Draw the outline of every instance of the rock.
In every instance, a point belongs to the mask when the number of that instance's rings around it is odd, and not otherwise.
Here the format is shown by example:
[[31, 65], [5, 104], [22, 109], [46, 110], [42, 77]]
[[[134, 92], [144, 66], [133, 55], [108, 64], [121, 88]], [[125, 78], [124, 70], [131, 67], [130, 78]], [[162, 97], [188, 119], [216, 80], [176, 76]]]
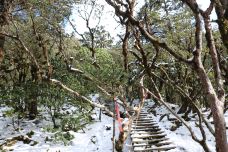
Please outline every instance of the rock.
[[31, 131], [26, 134], [29, 138], [33, 137], [31, 136], [34, 135], [34, 131]]
[[111, 130], [111, 125], [105, 125], [105, 129], [107, 130]]
[[92, 143], [96, 144], [97, 142], [97, 137], [96, 136], [92, 136], [90, 140], [91, 140]]
[[37, 119], [34, 121], [32, 122], [37, 125], [37, 124], [41, 123], [41, 121]]
[[177, 128], [178, 127], [174, 124], [173, 124], [170, 129], [171, 131], [175, 131]]

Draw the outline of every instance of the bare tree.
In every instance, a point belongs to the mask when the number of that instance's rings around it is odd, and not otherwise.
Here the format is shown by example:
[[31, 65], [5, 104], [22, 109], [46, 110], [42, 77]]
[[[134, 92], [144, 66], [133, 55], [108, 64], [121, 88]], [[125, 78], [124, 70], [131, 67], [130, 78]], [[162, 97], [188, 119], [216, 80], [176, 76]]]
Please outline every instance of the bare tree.
[[[90, 50], [92, 54], [93, 64], [96, 64], [96, 39], [95, 41], [96, 37], [95, 38], [96, 31], [99, 28], [103, 10], [104, 9], [102, 5], [98, 4], [95, 0], [91, 0], [87, 1], [82, 1], [79, 5], [78, 3], [77, 12], [78, 16], [85, 21], [86, 27], [88, 31], [89, 35], [89, 37], [87, 37], [82, 33], [80, 33], [74, 24], [68, 18], [68, 20], [70, 24], [73, 28], [76, 33], [81, 37], [85, 46]], [[95, 26], [93, 25], [91, 25], [93, 17], [94, 18], [96, 18], [96, 22]]]

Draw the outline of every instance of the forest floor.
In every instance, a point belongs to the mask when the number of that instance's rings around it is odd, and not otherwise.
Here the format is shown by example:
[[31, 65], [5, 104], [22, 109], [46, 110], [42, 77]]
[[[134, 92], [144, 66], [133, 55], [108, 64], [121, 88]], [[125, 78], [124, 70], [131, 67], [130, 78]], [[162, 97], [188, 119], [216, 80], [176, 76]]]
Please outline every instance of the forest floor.
[[[12, 122], [12, 118], [6, 118], [4, 115], [5, 110], [6, 111], [10, 109], [5, 107], [0, 107], [0, 144], [3, 151], [26, 152], [96, 152], [112, 152], [112, 137], [113, 133], [112, 128], [112, 123], [113, 119], [103, 114], [102, 113], [101, 122], [98, 117], [99, 113], [99, 110], [96, 110], [94, 116], [94, 122], [86, 126], [83, 130], [79, 130], [78, 132], [69, 131], [70, 134], [75, 137], [69, 142], [64, 144], [63, 142], [53, 138], [54, 134], [47, 129], [52, 126], [50, 120], [44, 119], [37, 119], [32, 121], [26, 120], [22, 120], [20, 123], [20, 128], [22, 129], [17, 130], [13, 127]], [[165, 114], [169, 115], [171, 119], [174, 118], [163, 106], [156, 108], [156, 117], [152, 114], [151, 114], [158, 123], [160, 127], [167, 135], [167, 137], [178, 147], [175, 149], [169, 151], [172, 152], [203, 152], [202, 148], [197, 142], [193, 141], [188, 130], [183, 125], [179, 127], [174, 131], [171, 131], [174, 124], [165, 117], [160, 121], [161, 116]], [[215, 152], [215, 144], [214, 137], [209, 133], [208, 129], [205, 129], [207, 136], [207, 142], [211, 150]], [[196, 123], [196, 118], [190, 114], [190, 118], [192, 118], [188, 122], [193, 129], [196, 135], [200, 137], [201, 135]], [[179, 107], [175, 105], [169, 104], [178, 112]], [[116, 139], [118, 136], [118, 124], [116, 124]], [[228, 113], [225, 114], [227, 124], [228, 122]], [[210, 111], [205, 111], [206, 116]], [[106, 129], [110, 127], [112, 129]], [[212, 122], [212, 119], [209, 120]]]

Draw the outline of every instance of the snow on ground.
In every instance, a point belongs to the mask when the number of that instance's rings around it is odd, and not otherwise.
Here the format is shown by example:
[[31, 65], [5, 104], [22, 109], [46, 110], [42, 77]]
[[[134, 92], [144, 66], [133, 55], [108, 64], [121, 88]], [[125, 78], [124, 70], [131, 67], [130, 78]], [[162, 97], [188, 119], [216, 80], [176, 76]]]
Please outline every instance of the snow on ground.
[[102, 121], [100, 122], [96, 122], [91, 125], [88, 126], [86, 130], [86, 133], [76, 133], [74, 134], [76, 138], [73, 141], [73, 146], [78, 148], [76, 149], [74, 148], [73, 150], [74, 152], [78, 150], [78, 151], [89, 152], [97, 151], [100, 152], [105, 152], [112, 151], [112, 140], [111, 142], [112, 134], [112, 130], [106, 130], [106, 126], [112, 126], [112, 118], [105, 115], [102, 115]]
[[[39, 143], [32, 145], [34, 142], [28, 143], [30, 144], [25, 144], [21, 141], [16, 142], [6, 146], [3, 146], [3, 150], [7, 151], [22, 152], [94, 152], [92, 151], [105, 152], [112, 151], [112, 123], [113, 119], [103, 114], [102, 114], [100, 122], [99, 120], [99, 110], [95, 109], [93, 117], [94, 121], [92, 124], [88, 125], [84, 129], [77, 132], [69, 131], [75, 138], [66, 146], [62, 143], [54, 141], [46, 141], [47, 138], [51, 138], [55, 133], [48, 132], [47, 129], [52, 127], [52, 122], [51, 124], [50, 118], [47, 113], [42, 112], [43, 117], [31, 121], [24, 119], [20, 122], [20, 128], [22, 129], [17, 130], [13, 127], [12, 122], [12, 118], [4, 116], [6, 112], [10, 110], [10, 108], [4, 107], [0, 107], [0, 145], [6, 141], [6, 139], [10, 139], [22, 135], [28, 137], [26, 134], [32, 131], [35, 133], [30, 139]], [[76, 109], [74, 107], [66, 106], [64, 111], [70, 112]], [[95, 102], [99, 95], [94, 95], [90, 97]], [[111, 130], [106, 130], [106, 126], [111, 126]], [[17, 129], [18, 124], [15, 124]]]
[[[25, 135], [32, 130], [35, 134], [30, 138], [34, 141], [38, 142], [36, 145], [32, 146], [33, 141], [29, 144], [24, 144], [21, 140], [9, 146], [5, 146], [4, 149], [7, 151], [22, 152], [112, 152], [112, 146], [112, 118], [102, 114], [102, 119], [103, 120], [99, 121], [99, 111], [97, 108], [94, 116], [95, 121], [91, 124], [87, 125], [84, 130], [85, 132], [81, 130], [77, 132], [70, 131], [70, 134], [74, 135], [75, 138], [71, 140], [70, 144], [65, 146], [61, 143], [50, 141], [45, 142], [46, 137], [50, 137], [55, 133], [48, 132], [45, 128], [52, 125], [50, 119], [39, 119], [31, 121], [27, 120], [23, 120], [20, 125], [21, 127], [20, 131], [15, 131], [12, 125], [12, 119], [3, 116], [4, 111], [10, 110], [8, 109], [10, 108], [0, 107], [0, 145], [7, 139], [20, 135]], [[204, 152], [201, 146], [191, 138], [189, 131], [187, 130], [185, 126], [181, 126], [175, 131], [171, 131], [170, 129], [173, 125], [173, 123], [167, 120], [167, 117], [164, 117], [160, 122], [159, 120], [162, 115], [167, 114], [172, 118], [174, 118], [167, 109], [163, 106], [156, 108], [157, 117], [156, 117], [151, 114], [156, 122], [157, 121], [162, 130], [166, 133], [168, 138], [178, 147], [174, 150], [170, 150], [170, 152]], [[208, 138], [207, 142], [211, 150], [215, 152], [215, 143], [214, 138], [206, 128], [205, 130]], [[193, 129], [196, 135], [200, 137], [200, 132], [196, 125], [196, 121], [194, 117], [192, 120], [188, 122]], [[179, 108], [175, 105], [171, 105], [177, 111]], [[96, 95], [91, 97], [94, 101], [98, 96]], [[106, 126], [111, 126], [111, 130], [106, 130]], [[225, 114], [227, 123], [228, 123], [228, 113]], [[118, 131], [118, 124], [116, 122], [116, 130]], [[118, 136], [118, 132], [116, 131], [116, 140]], [[126, 144], [129, 146], [129, 143]]]
[[62, 152], [96, 152], [94, 151], [101, 152], [105, 152], [112, 151], [112, 143], [111, 139], [112, 135], [112, 130], [106, 130], [106, 125], [111, 126], [112, 124], [112, 118], [105, 115], [102, 115], [102, 119], [101, 122], [98, 121], [86, 127], [85, 132], [85, 133], [81, 131], [76, 133], [75, 132], [71, 132], [74, 136], [75, 137], [72, 141], [70, 146], [63, 146], [61, 145], [57, 146], [49, 147], [49, 152], [61, 151]]
[[[8, 147], [4, 146], [4, 150], [8, 151], [21, 152], [78, 152], [107, 152], [112, 151], [112, 118], [102, 114], [101, 121], [98, 120], [98, 116], [99, 110], [97, 110], [94, 116], [95, 121], [91, 124], [84, 128], [85, 133], [81, 130], [77, 132], [69, 131], [75, 138], [71, 141], [69, 145], [65, 146], [61, 143], [47, 142], [45, 144], [45, 138], [50, 137], [54, 133], [49, 133], [41, 127], [51, 123], [46, 121], [38, 124], [38, 125], [34, 124], [34, 121], [26, 121], [26, 125], [20, 125], [24, 129], [19, 131], [14, 131], [14, 130], [11, 124], [11, 120], [0, 115], [0, 123], [1, 127], [0, 134], [0, 144], [4, 142], [6, 138], [7, 139], [20, 135], [24, 135], [32, 130], [35, 132], [31, 139], [39, 143], [33, 146], [29, 144], [24, 144], [20, 141]], [[2, 114], [7, 108], [0, 108], [1, 109], [0, 113]], [[106, 126], [111, 126], [111, 130], [106, 130]]]
[[[156, 108], [156, 112], [157, 116], [155, 116], [152, 114], [151, 114], [156, 122], [158, 122], [158, 123], [162, 130], [166, 133], [168, 138], [177, 146], [177, 149], [170, 150], [170, 152], [204, 152], [204, 151], [200, 144], [199, 144], [192, 139], [190, 133], [187, 128], [183, 125], [178, 128], [177, 130], [173, 131], [170, 130], [173, 125], [173, 123], [172, 122], [167, 120], [167, 117], [164, 117], [160, 122], [159, 120], [162, 115], [167, 114], [171, 117], [169, 118], [176, 118], [163, 106]], [[213, 136], [206, 127], [207, 126], [204, 126], [207, 138], [207, 143], [212, 152], [215, 152], [215, 140]], [[193, 119], [190, 113], [191, 121], [188, 121], [189, 124], [193, 130], [196, 136], [200, 138], [201, 140], [201, 134], [199, 129], [196, 125], [196, 121], [198, 123], [196, 119], [198, 117], [194, 118]], [[179, 108], [178, 106], [170, 104], [171, 107], [175, 107], [175, 111], [177, 112]], [[226, 121], [228, 124], [228, 114], [226, 111], [225, 116]], [[209, 111], [206, 111], [205, 114], [207, 113], [208, 116]], [[209, 122], [212, 122], [213, 119], [211, 118]], [[213, 128], [213, 124], [211, 124], [212, 126]]]

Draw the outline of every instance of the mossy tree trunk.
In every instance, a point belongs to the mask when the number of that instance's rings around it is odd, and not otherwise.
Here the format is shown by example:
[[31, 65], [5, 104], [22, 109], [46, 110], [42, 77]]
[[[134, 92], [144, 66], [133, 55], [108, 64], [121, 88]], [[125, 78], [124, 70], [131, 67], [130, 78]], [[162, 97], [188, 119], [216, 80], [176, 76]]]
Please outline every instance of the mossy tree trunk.
[[[3, 30], [4, 25], [8, 24], [11, 13], [10, 13], [12, 9], [13, 3], [14, 0], [1, 0], [0, 3], [0, 32], [4, 31]], [[4, 35], [0, 35], [0, 64], [2, 63], [4, 56], [4, 47], [5, 37]]]
[[217, 16], [217, 21], [219, 28], [219, 29], [223, 43], [227, 49], [228, 51], [228, 1], [226, 0], [215, 0], [215, 8]]

